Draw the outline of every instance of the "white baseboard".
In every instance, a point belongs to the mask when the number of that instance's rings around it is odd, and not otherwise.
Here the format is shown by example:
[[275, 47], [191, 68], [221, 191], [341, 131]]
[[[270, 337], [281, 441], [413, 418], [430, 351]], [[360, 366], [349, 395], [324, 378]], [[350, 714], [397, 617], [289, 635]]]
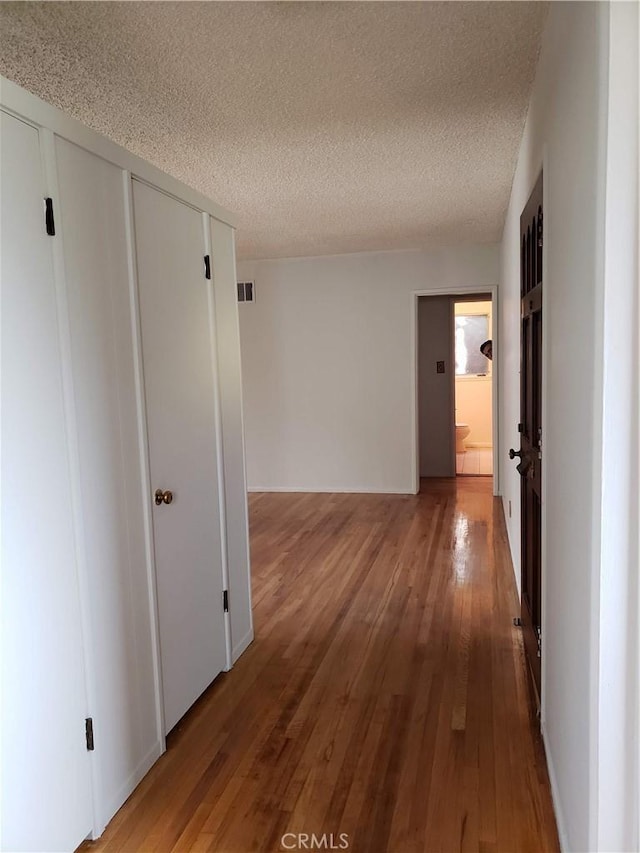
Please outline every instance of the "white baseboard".
[[549, 747], [544, 723], [541, 723], [541, 730], [544, 746], [552, 797], [552, 801], [555, 814], [561, 852], [569, 851], [569, 847], [558, 788], [556, 775], [552, 757]]
[[254, 632], [252, 627], [240, 641], [240, 642], [233, 647], [232, 652], [232, 663], [235, 663], [238, 659], [253, 641], [254, 639]]
[[[519, 576], [516, 561], [516, 552], [512, 538], [511, 526], [508, 522], [508, 503], [504, 495], [501, 495], [501, 501], [503, 514], [503, 518], [507, 535], [507, 540], [509, 548], [514, 580], [519, 601], [521, 597], [520, 585], [521, 581]], [[519, 551], [518, 553], [518, 559], [520, 559]]]
[[415, 486], [409, 487], [403, 490], [393, 489], [385, 489], [366, 487], [354, 487], [350, 488], [336, 487], [256, 487], [248, 487], [248, 493], [294, 493], [323, 494], [379, 494], [402, 495], [415, 495]]
[[106, 826], [161, 755], [164, 751], [162, 742], [158, 740], [140, 762], [110, 801], [105, 807], [99, 825], [95, 827], [92, 836], [94, 840], [101, 836]]

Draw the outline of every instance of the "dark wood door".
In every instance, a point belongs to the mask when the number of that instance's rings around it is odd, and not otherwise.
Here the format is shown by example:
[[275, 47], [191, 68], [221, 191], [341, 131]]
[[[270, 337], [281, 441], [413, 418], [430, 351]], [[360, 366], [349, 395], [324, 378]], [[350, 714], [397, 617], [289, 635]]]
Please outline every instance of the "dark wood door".
[[521, 439], [520, 451], [510, 451], [511, 458], [519, 457], [518, 470], [521, 477], [521, 618], [526, 652], [536, 690], [540, 698], [541, 660], [541, 490], [542, 428], [542, 349], [543, 332], [542, 317], [543, 292], [543, 186], [541, 173], [520, 218], [521, 276], [521, 419], [518, 427]]

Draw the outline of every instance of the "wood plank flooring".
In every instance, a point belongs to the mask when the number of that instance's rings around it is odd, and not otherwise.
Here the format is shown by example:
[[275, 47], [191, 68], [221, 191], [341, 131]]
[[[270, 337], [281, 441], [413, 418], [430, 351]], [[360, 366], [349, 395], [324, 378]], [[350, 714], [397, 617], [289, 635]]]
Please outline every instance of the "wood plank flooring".
[[348, 834], [348, 849], [357, 853], [448, 853], [453, 850], [498, 853], [557, 851], [558, 845], [544, 757], [529, 702], [520, 630], [511, 623], [518, 610], [502, 515], [488, 479], [429, 480], [420, 496], [275, 494], [251, 495], [250, 506], [256, 639], [231, 672], [220, 677], [168, 737], [168, 749], [113, 820], [100, 840], [83, 845], [90, 851], [218, 851], [225, 853], [311, 848], [311, 833], [337, 848]]

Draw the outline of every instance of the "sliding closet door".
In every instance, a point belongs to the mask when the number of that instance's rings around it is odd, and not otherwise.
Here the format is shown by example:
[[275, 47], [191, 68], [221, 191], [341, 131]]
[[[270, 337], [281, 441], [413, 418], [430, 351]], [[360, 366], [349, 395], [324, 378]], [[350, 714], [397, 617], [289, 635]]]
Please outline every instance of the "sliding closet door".
[[223, 573], [214, 363], [215, 344], [210, 302], [211, 281], [204, 278], [202, 213], [136, 180], [133, 189], [141, 327], [152, 489], [153, 515], [165, 721], [165, 731], [169, 731], [226, 665], [226, 648], [223, 603]]
[[2, 776], [2, 851], [67, 851], [75, 849], [92, 830], [90, 765], [85, 738], [86, 699], [80, 609], [73, 523], [73, 513], [56, 289], [53, 274], [52, 249], [56, 237], [45, 234], [44, 185], [37, 131], [25, 123], [1, 113], [2, 365]]
[[162, 750], [157, 698], [154, 624], [152, 620], [152, 575], [146, 552], [146, 516], [147, 490], [143, 487], [142, 462], [146, 452], [139, 432], [132, 316], [131, 312], [125, 186], [122, 170], [70, 142], [57, 138], [56, 153], [59, 193], [56, 199], [59, 229], [63, 240], [69, 314], [82, 516], [82, 554], [88, 602], [90, 634], [87, 638], [91, 662], [89, 683], [95, 745], [98, 819], [101, 829], [118, 809]]

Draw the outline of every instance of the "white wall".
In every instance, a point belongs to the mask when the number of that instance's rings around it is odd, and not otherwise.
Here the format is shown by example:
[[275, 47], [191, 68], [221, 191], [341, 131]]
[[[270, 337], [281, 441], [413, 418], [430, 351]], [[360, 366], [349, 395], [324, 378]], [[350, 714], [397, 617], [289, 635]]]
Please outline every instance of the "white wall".
[[[603, 335], [606, 138], [609, 48], [609, 5], [576, 2], [551, 4], [504, 231], [501, 258], [501, 452], [503, 501], [511, 501], [514, 516], [507, 523], [518, 583], [520, 559], [519, 477], [505, 456], [509, 446], [518, 447], [519, 393], [519, 218], [544, 160], [545, 267], [544, 276], [544, 308], [543, 493], [545, 525], [543, 531], [542, 721], [562, 842], [568, 850], [629, 849], [631, 835], [612, 834], [607, 842], [600, 803], [598, 721], [599, 688], [598, 675], [600, 637], [610, 629], [606, 621], [599, 627], [602, 442], [602, 378], [613, 351], [615, 331], [607, 343]], [[628, 404], [616, 410], [611, 419], [628, 418], [632, 390], [628, 367], [615, 403], [628, 393]], [[632, 447], [625, 432], [625, 443], [617, 448], [629, 462]], [[619, 344], [628, 348], [621, 358], [632, 358], [628, 329]], [[626, 269], [626, 312], [631, 308], [629, 274]], [[628, 172], [624, 173], [627, 187], [638, 187]], [[613, 13], [617, 7], [632, 9], [633, 4], [612, 4]], [[620, 739], [632, 733], [628, 729], [614, 733]], [[608, 574], [617, 574], [616, 563], [608, 564]], [[622, 509], [628, 512], [629, 502], [623, 498]]]
[[602, 438], [602, 470], [599, 608], [598, 716], [597, 841], [599, 850], [638, 850], [640, 846], [640, 761], [638, 689], [640, 683], [638, 574], [639, 558], [639, 536], [640, 359], [638, 351], [639, 306], [638, 289], [638, 135], [639, 23], [638, 4], [616, 2], [610, 6], [609, 109], [607, 137], [605, 248], [602, 343], [604, 356]]
[[444, 248], [428, 252], [418, 251], [370, 253], [325, 257], [239, 263], [240, 278], [256, 280], [257, 302], [240, 306], [248, 481], [250, 489], [329, 491], [333, 490], [408, 493], [416, 490], [411, 467], [415, 429], [411, 407], [414, 370], [412, 347], [412, 292], [434, 288], [476, 286], [480, 289], [496, 284], [498, 273], [498, 247], [490, 245]]
[[[418, 298], [418, 397], [420, 477], [455, 477], [454, 432], [454, 386], [452, 372], [455, 368], [453, 356], [453, 303], [450, 297], [444, 296]], [[436, 361], [444, 361], [445, 373], [437, 373]]]

